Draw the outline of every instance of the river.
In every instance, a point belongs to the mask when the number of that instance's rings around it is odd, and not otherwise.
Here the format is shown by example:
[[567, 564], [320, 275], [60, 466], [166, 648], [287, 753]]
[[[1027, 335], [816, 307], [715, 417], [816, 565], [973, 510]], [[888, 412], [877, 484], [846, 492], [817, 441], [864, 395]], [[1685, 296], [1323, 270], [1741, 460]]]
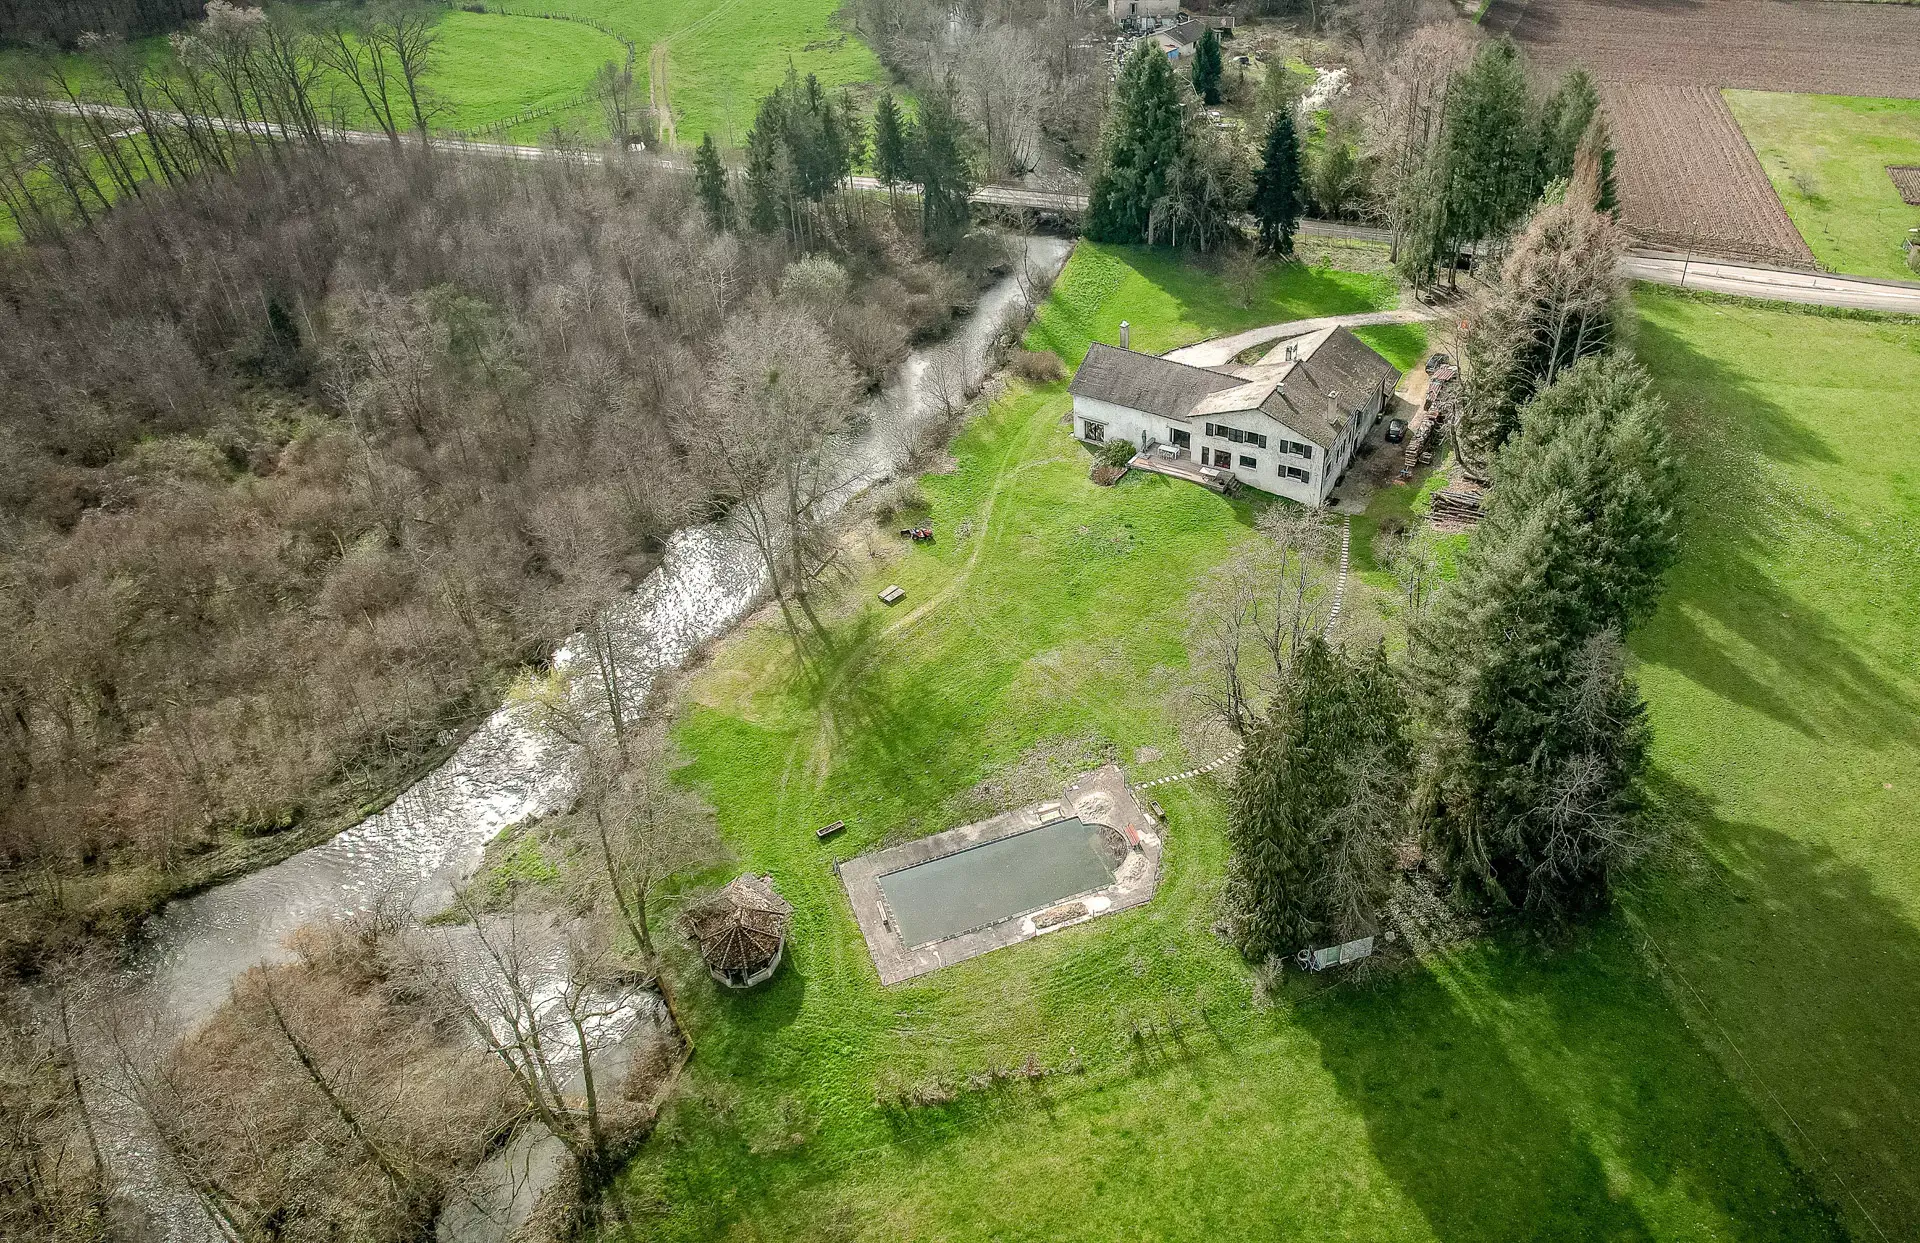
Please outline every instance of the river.
[[[365, 910], [377, 896], [397, 891], [409, 895], [418, 911], [437, 910], [477, 864], [486, 843], [515, 822], [562, 807], [574, 789], [573, 751], [531, 726], [518, 708], [507, 704], [487, 717], [440, 767], [408, 788], [383, 811], [297, 856], [167, 905], [149, 924], [124, 986], [153, 1000], [176, 1031], [205, 1019], [224, 1001], [235, 978], [252, 965], [289, 958], [285, 939], [304, 924]], [[622, 675], [631, 692], [643, 696], [657, 674], [679, 666], [746, 616], [763, 597], [767, 576], [751, 546], [712, 526], [682, 529], [670, 538], [660, 565], [615, 607], [612, 617]], [[863, 432], [844, 441], [849, 485], [841, 502], [896, 470], [900, 422], [923, 426], [943, 412], [942, 392], [959, 377], [976, 384], [989, 369], [992, 343], [1008, 309], [1024, 295], [1020, 278], [1009, 275], [982, 293], [973, 309], [943, 341], [911, 354], [887, 388], [869, 402]], [[179, 1202], [132, 1127], [118, 1127], [122, 1139], [108, 1156], [114, 1179], [166, 1220], [165, 1235], [181, 1240], [205, 1237], [205, 1218]], [[1030, 269], [1056, 273], [1072, 247], [1064, 239], [1022, 238]], [[580, 647], [576, 636], [555, 657], [564, 665]]]

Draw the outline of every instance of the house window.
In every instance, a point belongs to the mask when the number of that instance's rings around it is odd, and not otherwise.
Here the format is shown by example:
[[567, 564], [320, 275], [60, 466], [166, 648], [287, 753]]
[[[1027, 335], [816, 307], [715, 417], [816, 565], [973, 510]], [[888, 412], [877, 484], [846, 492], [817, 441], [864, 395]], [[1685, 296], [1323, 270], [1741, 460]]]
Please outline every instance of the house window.
[[1247, 455], [1241, 455], [1239, 458], [1239, 466], [1246, 469], [1257, 469], [1258, 463], [1255, 457]]
[[1264, 449], [1268, 447], [1267, 437], [1263, 434], [1250, 434], [1249, 440], [1259, 448]]
[[1085, 420], [1084, 425], [1085, 430], [1084, 439], [1090, 442], [1097, 443], [1104, 442], [1106, 431], [1105, 424], [1090, 420]]
[[1284, 468], [1284, 474], [1287, 479], [1303, 483], [1310, 482], [1310, 471], [1296, 467], [1289, 466]]
[[1169, 430], [1169, 442], [1179, 448], [1186, 448], [1190, 446], [1190, 432], [1185, 429], [1174, 428]]

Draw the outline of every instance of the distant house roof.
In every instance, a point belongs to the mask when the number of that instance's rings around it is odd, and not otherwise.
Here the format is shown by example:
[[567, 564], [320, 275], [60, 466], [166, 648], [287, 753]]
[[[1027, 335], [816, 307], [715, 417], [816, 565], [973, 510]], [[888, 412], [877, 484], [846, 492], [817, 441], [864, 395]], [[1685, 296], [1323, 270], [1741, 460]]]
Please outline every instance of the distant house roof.
[[1186, 47], [1198, 42], [1207, 29], [1206, 23], [1196, 19], [1189, 19], [1157, 31], [1153, 37], [1163, 48]]
[[1280, 361], [1208, 369], [1100, 344], [1092, 346], [1069, 388], [1074, 394], [1182, 421], [1261, 411], [1323, 448], [1332, 448], [1360, 394], [1389, 389], [1399, 381], [1400, 372], [1345, 327], [1334, 327], [1278, 344], [1270, 354], [1282, 354]]
[[1154, 356], [1097, 343], [1092, 345], [1069, 386], [1072, 393], [1124, 407], [1173, 418], [1185, 418], [1198, 401], [1210, 393], [1241, 386], [1241, 379]]
[[770, 877], [747, 874], [735, 879], [713, 896], [684, 912], [683, 923], [708, 967], [716, 971], [751, 971], [771, 962], [780, 951], [793, 908], [774, 891]]

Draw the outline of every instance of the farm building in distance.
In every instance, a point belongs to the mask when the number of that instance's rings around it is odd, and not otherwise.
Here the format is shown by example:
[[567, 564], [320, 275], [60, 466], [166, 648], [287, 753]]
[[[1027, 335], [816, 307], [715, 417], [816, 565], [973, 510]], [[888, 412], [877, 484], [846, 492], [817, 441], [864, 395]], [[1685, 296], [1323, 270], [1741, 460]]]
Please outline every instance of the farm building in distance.
[[1108, 0], [1108, 11], [1110, 19], [1117, 23], [1133, 21], [1177, 18], [1180, 10], [1180, 0]]
[[1316, 506], [1324, 503], [1359, 445], [1388, 402], [1401, 373], [1345, 327], [1326, 328], [1279, 344], [1257, 364], [1199, 367], [1126, 349], [1124, 325], [1121, 347], [1093, 344], [1071, 382], [1076, 437], [1092, 445], [1123, 438], [1139, 448], [1138, 465], [1215, 486], [1229, 477], [1262, 490]]
[[1196, 19], [1188, 19], [1155, 32], [1149, 37], [1170, 59], [1178, 60], [1191, 56], [1194, 48], [1208, 28], [1206, 23]]

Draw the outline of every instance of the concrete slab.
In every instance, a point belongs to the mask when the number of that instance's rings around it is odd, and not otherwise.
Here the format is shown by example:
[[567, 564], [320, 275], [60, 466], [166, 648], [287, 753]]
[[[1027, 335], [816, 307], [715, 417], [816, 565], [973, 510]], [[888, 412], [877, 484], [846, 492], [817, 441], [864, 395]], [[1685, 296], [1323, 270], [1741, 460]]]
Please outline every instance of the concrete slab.
[[[1147, 902], [1158, 888], [1162, 848], [1161, 825], [1137, 802], [1118, 766], [1111, 764], [1077, 778], [1060, 796], [912, 842], [854, 858], [839, 865], [839, 875], [883, 984], [896, 984], [961, 961]], [[952, 937], [917, 946], [905, 945], [879, 883], [882, 876], [1023, 833], [1068, 817], [1114, 829], [1126, 843], [1112, 883], [1089, 892], [1057, 895], [1046, 905]]]

